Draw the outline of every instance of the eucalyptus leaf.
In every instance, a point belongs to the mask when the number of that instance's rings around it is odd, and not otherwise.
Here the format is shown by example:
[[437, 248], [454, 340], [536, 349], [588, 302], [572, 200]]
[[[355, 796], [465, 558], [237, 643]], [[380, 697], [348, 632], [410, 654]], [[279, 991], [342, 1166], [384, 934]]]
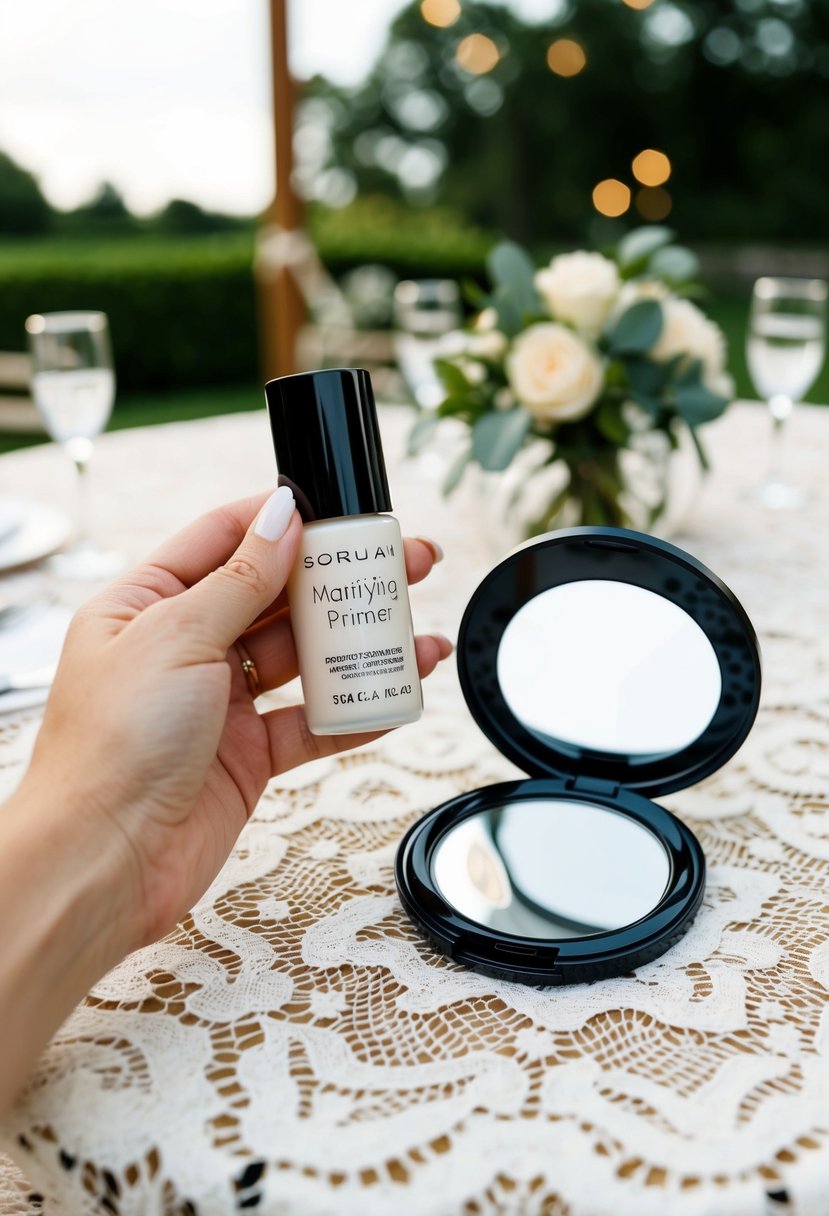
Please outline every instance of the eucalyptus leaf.
[[492, 303], [496, 310], [497, 315], [498, 329], [510, 337], [515, 336], [522, 328], [522, 311], [512, 290], [507, 285], [500, 285], [495, 288], [492, 298]]
[[675, 403], [677, 411], [692, 428], [713, 420], [720, 416], [729, 404], [726, 398], [712, 392], [701, 384], [687, 384], [678, 386], [675, 395]]
[[468, 465], [472, 459], [472, 448], [470, 447], [461, 452], [451, 466], [443, 483], [442, 490], [444, 495], [449, 496], [459, 484]]
[[622, 415], [621, 404], [606, 398], [601, 403], [595, 414], [595, 424], [602, 435], [613, 444], [623, 446], [628, 439], [629, 429]]
[[636, 263], [646, 261], [656, 250], [669, 243], [674, 238], [674, 232], [669, 228], [658, 225], [648, 225], [633, 230], [625, 235], [619, 242], [617, 248], [617, 259], [621, 267], [626, 270], [632, 269]]
[[483, 415], [475, 422], [472, 433], [473, 455], [483, 469], [490, 471], [499, 471], [506, 469], [523, 444], [532, 421], [530, 413], [519, 406], [506, 411], [492, 411]]
[[675, 366], [675, 378], [677, 386], [695, 386], [701, 383], [703, 368], [703, 364], [701, 358], [695, 358], [688, 360], [687, 356], [677, 356], [678, 361]]
[[535, 269], [532, 261], [526, 251], [513, 242], [506, 241], [498, 244], [487, 255], [487, 269], [496, 288], [506, 288], [520, 314], [537, 313], [540, 309], [540, 302], [534, 285]]
[[631, 392], [631, 398], [654, 420], [658, 419], [662, 406], [660, 400], [646, 393], [641, 393], [635, 390]]
[[675, 245], [668, 245], [657, 250], [650, 259], [648, 263], [648, 273], [667, 281], [673, 285], [686, 283], [694, 279], [699, 269], [699, 262], [697, 256], [689, 249]]
[[634, 303], [619, 318], [608, 334], [607, 341], [611, 355], [637, 355], [646, 353], [657, 341], [663, 326], [663, 312], [658, 300], [646, 299]]
[[417, 419], [409, 433], [407, 445], [407, 454], [411, 457], [419, 454], [432, 438], [439, 424], [439, 419], [433, 414], [427, 414]]
[[657, 395], [662, 392], [666, 381], [666, 365], [638, 356], [632, 356], [624, 359], [624, 365], [629, 385], [638, 392], [648, 395]]

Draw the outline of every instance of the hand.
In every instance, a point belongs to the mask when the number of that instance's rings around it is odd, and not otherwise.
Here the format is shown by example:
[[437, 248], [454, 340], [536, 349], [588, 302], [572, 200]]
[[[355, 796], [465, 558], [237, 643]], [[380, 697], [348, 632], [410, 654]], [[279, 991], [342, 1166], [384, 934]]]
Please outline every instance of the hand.
[[[255, 663], [263, 689], [275, 689], [298, 674], [284, 586], [297, 552], [302, 526], [288, 491], [280, 490], [264, 504], [261, 496], [212, 511], [161, 546], [148, 560], [84, 605], [71, 625], [24, 789], [58, 792], [80, 819], [76, 827], [100, 842], [118, 878], [120, 917], [129, 928], [130, 940], [121, 941], [124, 952], [162, 936], [195, 903], [220, 869], [270, 777], [318, 756], [353, 747], [377, 735], [318, 737], [309, 734], [301, 704], [261, 714], [257, 713], [233, 642], [240, 638]], [[416, 582], [428, 575], [436, 556], [427, 541], [405, 541], [408, 581]], [[418, 668], [424, 677], [452, 650], [444, 637], [417, 638]], [[252, 525], [260, 507], [259, 530], [281, 535], [270, 541]]]

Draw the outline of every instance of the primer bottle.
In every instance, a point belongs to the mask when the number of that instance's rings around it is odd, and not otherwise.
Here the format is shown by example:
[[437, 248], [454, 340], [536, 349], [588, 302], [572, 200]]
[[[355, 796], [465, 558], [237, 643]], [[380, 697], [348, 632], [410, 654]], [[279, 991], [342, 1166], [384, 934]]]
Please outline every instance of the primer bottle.
[[302, 545], [287, 588], [309, 729], [317, 736], [380, 730], [416, 721], [422, 713], [422, 695], [417, 668], [401, 532], [397, 520], [387, 513], [391, 507], [373, 391], [368, 373], [361, 369], [332, 369], [278, 378], [267, 383], [265, 393], [281, 483], [290, 485], [305, 523]]

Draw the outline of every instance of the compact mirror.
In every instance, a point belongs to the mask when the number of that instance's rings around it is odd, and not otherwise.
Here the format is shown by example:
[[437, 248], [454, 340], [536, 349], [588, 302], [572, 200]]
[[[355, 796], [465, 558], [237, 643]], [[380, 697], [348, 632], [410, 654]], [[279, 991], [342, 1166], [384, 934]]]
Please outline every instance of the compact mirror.
[[497, 678], [509, 709], [524, 726], [544, 740], [558, 740], [591, 750], [634, 756], [656, 755], [679, 751], [699, 737], [711, 721], [721, 698], [722, 682], [718, 660], [708, 637], [690, 615], [670, 600], [638, 586], [598, 579], [568, 583], [542, 592], [520, 607], [505, 629], [497, 653]]
[[756, 716], [760, 691], [759, 648], [749, 620], [732, 591], [688, 553], [652, 537], [620, 529], [581, 528], [550, 534], [512, 553], [484, 578], [469, 602], [459, 629], [457, 652], [461, 688], [474, 719], [493, 744], [529, 778], [471, 791], [433, 810], [411, 828], [398, 849], [395, 870], [400, 899], [413, 921], [455, 961], [520, 982], [543, 985], [593, 980], [627, 972], [665, 952], [684, 932], [702, 901], [706, 861], [691, 829], [652, 799], [692, 784], [720, 768], [740, 747]]
[[587, 803], [552, 799], [535, 799], [488, 808], [463, 820], [444, 834], [435, 850], [433, 870], [438, 889], [451, 905], [475, 923], [515, 935], [546, 939], [583, 937], [622, 928], [642, 919], [659, 903], [670, 877], [669, 856], [657, 836], [625, 815]]

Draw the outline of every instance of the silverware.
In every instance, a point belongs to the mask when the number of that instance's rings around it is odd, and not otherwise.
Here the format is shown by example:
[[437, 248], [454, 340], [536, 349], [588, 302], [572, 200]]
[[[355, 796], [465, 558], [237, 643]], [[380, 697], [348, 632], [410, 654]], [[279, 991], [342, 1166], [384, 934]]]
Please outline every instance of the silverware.
[[49, 687], [54, 679], [57, 664], [50, 665], [27, 671], [0, 674], [0, 696], [9, 692], [31, 690]]
[[16, 627], [31, 615], [43, 609], [50, 607], [54, 602], [54, 596], [45, 596], [37, 591], [0, 607], [0, 630]]

